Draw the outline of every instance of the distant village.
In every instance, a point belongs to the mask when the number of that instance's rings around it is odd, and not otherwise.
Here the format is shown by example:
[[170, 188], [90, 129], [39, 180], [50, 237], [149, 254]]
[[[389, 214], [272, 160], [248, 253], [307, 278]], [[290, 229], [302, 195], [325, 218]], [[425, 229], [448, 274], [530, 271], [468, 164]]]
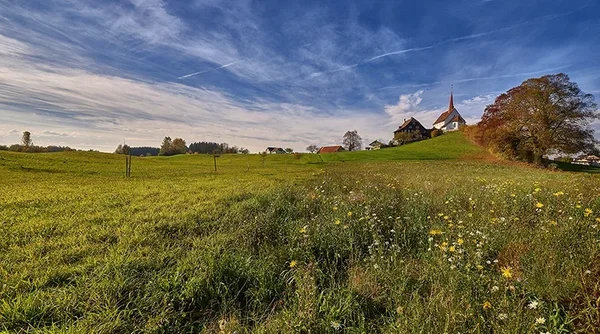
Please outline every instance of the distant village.
[[[467, 123], [455, 107], [453, 101], [453, 94], [451, 91], [448, 109], [439, 115], [439, 117], [435, 120], [431, 129], [426, 128], [416, 118], [404, 119], [403, 123], [393, 132], [393, 139], [386, 143], [376, 140], [368, 144], [365, 148], [367, 150], [376, 150], [389, 147], [397, 146], [417, 141], [435, 137], [445, 132], [458, 130]], [[348, 150], [344, 146], [338, 145], [317, 147], [316, 145], [312, 145], [306, 148], [309, 152], [322, 154], [327, 153], [334, 153]], [[264, 153], [271, 154], [283, 154], [290, 153], [290, 151], [279, 147], [267, 147]]]

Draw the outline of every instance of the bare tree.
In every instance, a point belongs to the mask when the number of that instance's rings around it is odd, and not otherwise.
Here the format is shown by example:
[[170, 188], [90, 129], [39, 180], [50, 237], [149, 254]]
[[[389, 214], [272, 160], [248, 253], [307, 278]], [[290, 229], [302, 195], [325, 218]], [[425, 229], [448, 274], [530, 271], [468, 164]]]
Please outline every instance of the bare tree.
[[362, 139], [356, 130], [352, 130], [354, 131], [347, 131], [344, 136], [343, 139], [343, 144], [346, 148], [349, 151], [353, 151], [360, 150], [362, 147]]
[[313, 144], [312, 144], [308, 146], [307, 145], [306, 150], [311, 153], [316, 153], [318, 150], [318, 146]]

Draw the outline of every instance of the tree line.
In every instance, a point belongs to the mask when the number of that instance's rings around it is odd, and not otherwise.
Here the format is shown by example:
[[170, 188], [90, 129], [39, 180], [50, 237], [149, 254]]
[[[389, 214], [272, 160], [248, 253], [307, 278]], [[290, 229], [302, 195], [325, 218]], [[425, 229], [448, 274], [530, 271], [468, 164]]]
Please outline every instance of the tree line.
[[9, 146], [5, 145], [0, 145], [0, 151], [26, 152], [31, 153], [44, 153], [55, 152], [74, 151], [78, 151], [75, 149], [73, 149], [67, 146], [58, 146], [54, 145], [44, 146], [40, 146], [34, 145], [30, 131], [24, 131], [22, 135], [21, 144], [14, 144]]
[[190, 143], [189, 147], [184, 139], [180, 138], [170, 139], [172, 138], [168, 136], [163, 139], [160, 148], [150, 147], [131, 147], [126, 144], [119, 144], [114, 153], [121, 154], [127, 154], [145, 156], [155, 155], [166, 156], [170, 156], [180, 154], [235, 154], [240, 153], [245, 154], [249, 153], [249, 150], [242, 147], [234, 146], [230, 146], [226, 143], [206, 142], [206, 141]]

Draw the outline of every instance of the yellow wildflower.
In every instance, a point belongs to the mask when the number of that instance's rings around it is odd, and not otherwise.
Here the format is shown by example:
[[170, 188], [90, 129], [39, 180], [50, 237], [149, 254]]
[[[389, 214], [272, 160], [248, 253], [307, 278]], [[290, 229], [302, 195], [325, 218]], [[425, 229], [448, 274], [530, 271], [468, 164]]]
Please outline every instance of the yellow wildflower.
[[299, 230], [300, 233], [306, 233], [306, 226], [301, 228]]
[[564, 195], [564, 192], [560, 191], [555, 193], [554, 192], [554, 196], [556, 196], [556, 197]]
[[600, 217], [596, 217], [598, 218], [595, 218], [595, 221], [599, 223], [600, 223]]
[[586, 208], [584, 211], [584, 216], [586, 217], [590, 216], [593, 212], [594, 211], [589, 208]]
[[544, 206], [544, 204], [540, 202], [538, 202], [535, 204], [536, 208], [543, 208]]
[[336, 218], [335, 223], [337, 225], [341, 224], [341, 222], [338, 218], [337, 220]]
[[552, 221], [549, 223], [553, 226], [557, 226], [558, 225], [557, 221]]
[[464, 242], [465, 241], [461, 238], [460, 237], [457, 241], [458, 245], [462, 245]]
[[333, 209], [333, 211], [337, 211], [338, 207], [336, 206], [334, 206]]
[[433, 236], [436, 235], [442, 234], [442, 231], [441, 230], [433, 229], [429, 231], [429, 234]]
[[508, 279], [512, 278], [511, 268], [507, 266], [502, 268], [501, 269], [502, 275], [503, 277]]
[[348, 217], [351, 217], [352, 216], [352, 212], [350, 210], [347, 214]]
[[442, 218], [445, 220], [448, 220], [449, 218], [450, 217], [446, 215]]
[[481, 265], [477, 265], [476, 267], [478, 270], [482, 270], [485, 268]]
[[485, 301], [482, 306], [484, 310], [488, 310], [488, 309], [492, 308], [492, 306], [490, 302], [489, 301]]
[[456, 249], [455, 246], [450, 246], [449, 248], [449, 252], [455, 252]]
[[297, 261], [296, 260], [292, 260], [289, 265], [291, 267], [289, 268], [293, 268], [297, 265]]

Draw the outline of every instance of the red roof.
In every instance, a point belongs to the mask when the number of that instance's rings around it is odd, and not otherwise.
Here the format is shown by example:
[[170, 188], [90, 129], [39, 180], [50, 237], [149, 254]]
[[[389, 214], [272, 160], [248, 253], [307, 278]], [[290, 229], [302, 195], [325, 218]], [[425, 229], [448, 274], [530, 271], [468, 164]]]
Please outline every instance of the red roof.
[[345, 149], [341, 146], [324, 146], [319, 149], [318, 153], [333, 153], [341, 151], [342, 151]]

